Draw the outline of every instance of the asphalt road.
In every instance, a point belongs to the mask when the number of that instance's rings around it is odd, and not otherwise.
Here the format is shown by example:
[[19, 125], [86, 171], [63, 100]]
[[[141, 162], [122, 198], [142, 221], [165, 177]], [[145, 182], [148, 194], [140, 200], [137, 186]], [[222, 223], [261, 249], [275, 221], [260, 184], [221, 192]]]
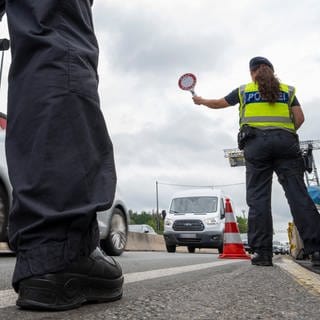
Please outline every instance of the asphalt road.
[[64, 312], [41, 312], [21, 311], [14, 304], [16, 297], [10, 287], [10, 280], [14, 262], [14, 257], [0, 257], [0, 320], [15, 319], [46, 319], [144, 319], [229, 319], [304, 319], [313, 320], [319, 319], [320, 292], [320, 275], [309, 271], [293, 262], [288, 258], [275, 257], [275, 267], [256, 267], [251, 265], [249, 261], [240, 260], [218, 259], [218, 255], [214, 253], [178, 253], [172, 254], [161, 252], [125, 252], [118, 260], [122, 266], [125, 276], [124, 295], [122, 300], [112, 303], [87, 305], [75, 310]]

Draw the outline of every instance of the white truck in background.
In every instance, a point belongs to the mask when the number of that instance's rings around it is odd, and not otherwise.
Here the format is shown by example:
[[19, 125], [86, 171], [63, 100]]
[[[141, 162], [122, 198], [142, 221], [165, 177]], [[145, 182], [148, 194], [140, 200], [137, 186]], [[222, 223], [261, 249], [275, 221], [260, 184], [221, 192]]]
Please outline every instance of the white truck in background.
[[175, 252], [177, 246], [187, 246], [189, 252], [194, 253], [196, 248], [217, 248], [220, 254], [223, 250], [223, 244], [225, 220], [225, 201], [227, 197], [221, 190], [213, 189], [202, 189], [196, 189], [186, 190], [175, 194], [172, 198], [169, 211], [166, 215], [163, 234], [166, 246], [168, 252]]

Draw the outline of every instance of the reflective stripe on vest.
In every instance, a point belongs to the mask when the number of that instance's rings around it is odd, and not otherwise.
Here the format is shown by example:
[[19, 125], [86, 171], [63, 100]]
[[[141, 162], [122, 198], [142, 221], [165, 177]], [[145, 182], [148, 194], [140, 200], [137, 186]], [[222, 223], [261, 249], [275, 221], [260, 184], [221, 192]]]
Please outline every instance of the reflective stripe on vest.
[[273, 127], [283, 128], [295, 132], [294, 124], [290, 106], [291, 106], [295, 93], [295, 88], [284, 84], [280, 84], [280, 93], [278, 101], [272, 105], [262, 99], [258, 90], [258, 85], [255, 83], [249, 83], [239, 87], [239, 93], [240, 105], [239, 110], [240, 126], [247, 124], [254, 127], [267, 128], [275, 128]]

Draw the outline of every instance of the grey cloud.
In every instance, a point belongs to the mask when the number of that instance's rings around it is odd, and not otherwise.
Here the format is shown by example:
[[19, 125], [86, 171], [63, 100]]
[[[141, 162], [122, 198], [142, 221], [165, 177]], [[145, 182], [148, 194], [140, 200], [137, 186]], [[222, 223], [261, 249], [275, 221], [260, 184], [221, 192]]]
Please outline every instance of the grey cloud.
[[114, 69], [124, 72], [134, 72], [154, 74], [156, 72], [171, 71], [183, 69], [195, 70], [199, 71], [203, 70], [207, 70], [209, 66], [215, 66], [217, 70], [222, 63], [225, 52], [230, 46], [231, 39], [225, 34], [217, 33], [214, 28], [210, 30], [210, 23], [208, 23], [208, 30], [193, 30], [191, 26], [180, 26], [175, 19], [161, 19], [162, 16], [148, 15], [148, 9], [125, 10], [119, 6], [111, 7], [101, 6], [96, 12], [96, 28], [100, 36], [100, 40], [106, 44], [108, 48], [107, 57]]
[[[228, 145], [235, 145], [234, 137], [224, 130], [218, 120], [213, 120], [200, 113], [194, 113], [187, 109], [179, 113], [179, 117], [167, 117], [171, 120], [164, 125], [146, 127], [135, 133], [123, 133], [113, 135], [113, 141], [115, 146], [116, 162], [119, 173], [119, 185], [122, 189], [129, 206], [134, 209], [141, 208], [148, 209], [155, 208], [155, 180], [172, 183], [201, 185], [224, 184], [241, 181], [244, 177], [242, 167], [240, 176], [231, 172], [231, 178], [226, 177], [224, 170], [229, 168], [228, 160], [224, 156], [223, 149]], [[170, 197], [175, 192], [176, 187], [161, 185], [160, 205], [162, 209], [167, 207]], [[244, 197], [240, 194], [239, 199], [244, 206]]]
[[[281, 60], [281, 52], [285, 56], [284, 40], [291, 41], [289, 37], [278, 37], [279, 23], [270, 25], [271, 20], [267, 17], [281, 14], [271, 10], [277, 2], [273, 0], [259, 3], [257, 14], [251, 18], [249, 3], [233, 2], [234, 7], [225, 11], [225, 5], [214, 4], [210, 1], [205, 1], [205, 5], [198, 3], [198, 14], [204, 5], [206, 8], [218, 7], [222, 13], [228, 11], [230, 22], [235, 16], [240, 21], [247, 21], [250, 16], [251, 24], [230, 25], [221, 14], [215, 21], [210, 19], [210, 11], [203, 12], [203, 21], [190, 10], [185, 12], [176, 12], [175, 17], [166, 10], [159, 12], [165, 5], [163, 1], [153, 2], [148, 6], [143, 2], [136, 2], [97, 1], [95, 9], [95, 26], [101, 49], [100, 60], [107, 61], [102, 72], [109, 72], [107, 79], [111, 79], [113, 74], [121, 83], [114, 86], [114, 90], [109, 96], [111, 102], [110, 107], [118, 116], [116, 121], [121, 121], [121, 116], [126, 117], [128, 125], [132, 122], [133, 129], [128, 133], [123, 132], [123, 126], [112, 134], [115, 150], [119, 181], [119, 186], [129, 207], [137, 211], [155, 208], [155, 180], [184, 184], [223, 184], [245, 182], [245, 168], [230, 168], [228, 160], [224, 158], [223, 149], [235, 146], [236, 122], [232, 134], [226, 130], [233, 128], [229, 117], [224, 127], [222, 114], [211, 115], [191, 112], [190, 108], [173, 105], [169, 98], [177, 92], [177, 76], [184, 72], [193, 72], [199, 76], [199, 94], [201, 94], [201, 77], [206, 78], [206, 73], [214, 70], [215, 76], [225, 77], [232, 71], [231, 77], [237, 79], [236, 69], [231, 69], [256, 54], [258, 42], [260, 51], [272, 56], [274, 46], [278, 46], [284, 50], [277, 50], [274, 61]], [[280, 191], [281, 187], [275, 179], [272, 204], [275, 228], [285, 228], [291, 217], [285, 197]], [[317, 109], [320, 99], [306, 103], [302, 102], [307, 121], [299, 132], [301, 139], [318, 139], [318, 114]], [[245, 185], [225, 187], [225, 191], [233, 197], [236, 205], [245, 208]], [[160, 185], [160, 208], [166, 208], [175, 187]], [[315, 32], [313, 26], [306, 31], [304, 25], [312, 23], [309, 16], [305, 24], [289, 34], [309, 34]], [[300, 8], [290, 8], [291, 20], [301, 15]], [[292, 31], [292, 24], [285, 23], [281, 29]], [[251, 33], [250, 25], [258, 23], [257, 32]], [[163, 107], [161, 114], [157, 120], [157, 106]], [[165, 2], [174, 11], [179, 5]], [[312, 14], [313, 19], [317, 18], [315, 9]], [[316, 62], [318, 58], [313, 53], [312, 58]], [[148, 106], [156, 101], [155, 106]], [[140, 131], [135, 129], [141, 125]]]
[[221, 124], [217, 120], [213, 120], [200, 113], [195, 113], [186, 108], [185, 111], [180, 112], [179, 117], [176, 116], [168, 117], [169, 121], [165, 124], [160, 126], [154, 125], [150, 127], [146, 127], [134, 134], [129, 134], [123, 133], [114, 135], [114, 142], [119, 150], [119, 163], [124, 166], [130, 158], [130, 163], [147, 166], [179, 166], [183, 164], [188, 165], [188, 163], [202, 163], [214, 159], [215, 165], [225, 164], [225, 160], [223, 157], [223, 149], [228, 145], [234, 145], [234, 138], [222, 129], [220, 129]]
[[319, 129], [320, 117], [318, 107], [320, 104], [320, 100], [319, 98], [305, 103], [302, 101], [299, 102], [302, 104], [302, 108], [304, 112], [305, 117], [305, 121], [300, 130], [299, 131], [300, 139], [303, 140], [311, 140], [316, 139], [317, 141], [320, 137], [319, 133]]

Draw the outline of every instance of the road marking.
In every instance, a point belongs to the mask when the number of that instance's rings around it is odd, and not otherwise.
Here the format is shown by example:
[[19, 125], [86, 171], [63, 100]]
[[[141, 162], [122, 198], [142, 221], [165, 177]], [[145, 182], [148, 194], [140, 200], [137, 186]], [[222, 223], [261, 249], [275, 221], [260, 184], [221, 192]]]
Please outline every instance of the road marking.
[[6, 290], [1, 290], [0, 293], [0, 309], [3, 308], [8, 307], [14, 305], [15, 305], [16, 299], [17, 299], [17, 295], [14, 290], [10, 289]]
[[[158, 278], [194, 271], [216, 267], [230, 264], [243, 261], [249, 261], [247, 260], [242, 260], [237, 259], [233, 260], [221, 260], [213, 262], [187, 266], [177, 267], [147, 271], [132, 273], [128, 273], [124, 275], [124, 283], [126, 284], [131, 283]], [[0, 309], [1, 309], [15, 305], [17, 297], [17, 295], [14, 290], [9, 289], [7, 290], [0, 290]]]
[[194, 271], [215, 267], [233, 263], [241, 261], [249, 261], [247, 260], [220, 260], [213, 262], [186, 266], [169, 268], [165, 269], [161, 269], [134, 273], [129, 273], [124, 275], [125, 280], [123, 281], [126, 283], [131, 283], [140, 281], [153, 279], [163, 277], [174, 275], [182, 273]]
[[275, 263], [278, 266], [284, 270], [292, 276], [294, 280], [304, 287], [310, 292], [315, 295], [320, 295], [320, 279], [319, 274], [315, 273], [314, 273], [299, 265], [299, 264], [288, 258], [282, 258], [281, 260]]

